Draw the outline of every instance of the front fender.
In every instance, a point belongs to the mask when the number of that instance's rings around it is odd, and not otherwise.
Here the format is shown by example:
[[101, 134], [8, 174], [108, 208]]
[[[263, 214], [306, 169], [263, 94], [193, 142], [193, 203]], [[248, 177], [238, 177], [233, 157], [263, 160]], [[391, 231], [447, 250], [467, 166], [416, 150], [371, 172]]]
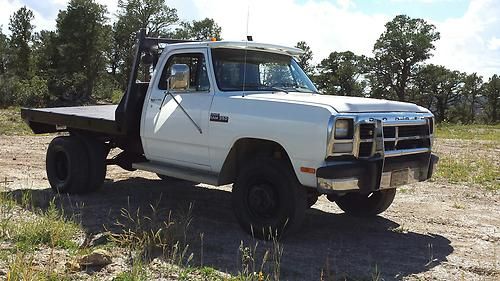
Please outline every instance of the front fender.
[[241, 138], [252, 138], [272, 141], [281, 145], [288, 155], [298, 179], [302, 185], [316, 187], [316, 178], [315, 174], [301, 172], [301, 167], [315, 168], [322, 166], [326, 153], [328, 121], [334, 110], [326, 106], [277, 101], [257, 100], [240, 96], [215, 96], [212, 106], [211, 112], [228, 118], [227, 122], [210, 122], [209, 127], [210, 135], [209, 139], [210, 161], [213, 172], [219, 173], [233, 145]]

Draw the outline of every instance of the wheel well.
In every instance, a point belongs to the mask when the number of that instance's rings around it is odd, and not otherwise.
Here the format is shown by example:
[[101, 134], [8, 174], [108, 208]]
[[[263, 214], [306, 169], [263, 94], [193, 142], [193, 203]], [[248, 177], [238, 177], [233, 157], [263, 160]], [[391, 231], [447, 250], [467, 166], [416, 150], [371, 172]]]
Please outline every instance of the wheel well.
[[285, 149], [281, 145], [276, 142], [268, 140], [251, 138], [243, 138], [235, 142], [232, 147], [226, 158], [219, 175], [219, 185], [228, 184], [234, 182], [238, 174], [239, 169], [241, 168], [244, 162], [259, 157], [270, 157], [276, 159], [280, 159], [286, 163], [293, 171], [293, 167], [290, 159]]

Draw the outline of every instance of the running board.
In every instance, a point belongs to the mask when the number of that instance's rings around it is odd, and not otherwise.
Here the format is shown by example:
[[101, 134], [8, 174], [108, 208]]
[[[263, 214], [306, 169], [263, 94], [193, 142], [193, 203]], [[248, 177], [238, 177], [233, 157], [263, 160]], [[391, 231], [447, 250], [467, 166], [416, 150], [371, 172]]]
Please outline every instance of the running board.
[[142, 170], [159, 174], [175, 178], [177, 178], [189, 181], [196, 182], [204, 183], [212, 185], [218, 185], [218, 179], [217, 175], [213, 174], [203, 171], [198, 170], [167, 165], [150, 162], [141, 162], [137, 163], [133, 163], [132, 166], [135, 169]]

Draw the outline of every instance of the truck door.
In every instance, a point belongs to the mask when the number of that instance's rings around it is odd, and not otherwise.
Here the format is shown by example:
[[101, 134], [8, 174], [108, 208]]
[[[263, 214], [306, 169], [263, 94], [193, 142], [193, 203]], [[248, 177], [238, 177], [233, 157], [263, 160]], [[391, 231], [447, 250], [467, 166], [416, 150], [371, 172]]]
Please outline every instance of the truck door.
[[[141, 137], [146, 156], [149, 160], [162, 163], [193, 168], [210, 171], [208, 140], [208, 132], [209, 110], [214, 94], [214, 90], [209, 78], [207, 66], [207, 49], [199, 49], [172, 51], [167, 58], [163, 60], [164, 64], [159, 66], [152, 83], [142, 120]], [[171, 66], [175, 64], [186, 64], [190, 70], [189, 86], [187, 90], [171, 92], [175, 100], [167, 92], [167, 80], [170, 74]]]

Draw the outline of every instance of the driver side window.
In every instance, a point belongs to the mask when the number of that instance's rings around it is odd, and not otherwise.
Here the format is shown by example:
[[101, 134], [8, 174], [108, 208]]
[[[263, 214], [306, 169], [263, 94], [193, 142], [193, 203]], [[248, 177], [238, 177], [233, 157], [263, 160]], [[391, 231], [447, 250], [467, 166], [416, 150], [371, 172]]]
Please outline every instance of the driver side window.
[[200, 53], [188, 53], [184, 54], [176, 54], [171, 56], [168, 60], [163, 69], [160, 79], [158, 87], [162, 90], [167, 90], [167, 80], [170, 76], [171, 70], [172, 65], [177, 64], [184, 64], [188, 66], [190, 70], [190, 76], [189, 87], [187, 92], [205, 92], [210, 90], [210, 86], [205, 59], [204, 55]]

